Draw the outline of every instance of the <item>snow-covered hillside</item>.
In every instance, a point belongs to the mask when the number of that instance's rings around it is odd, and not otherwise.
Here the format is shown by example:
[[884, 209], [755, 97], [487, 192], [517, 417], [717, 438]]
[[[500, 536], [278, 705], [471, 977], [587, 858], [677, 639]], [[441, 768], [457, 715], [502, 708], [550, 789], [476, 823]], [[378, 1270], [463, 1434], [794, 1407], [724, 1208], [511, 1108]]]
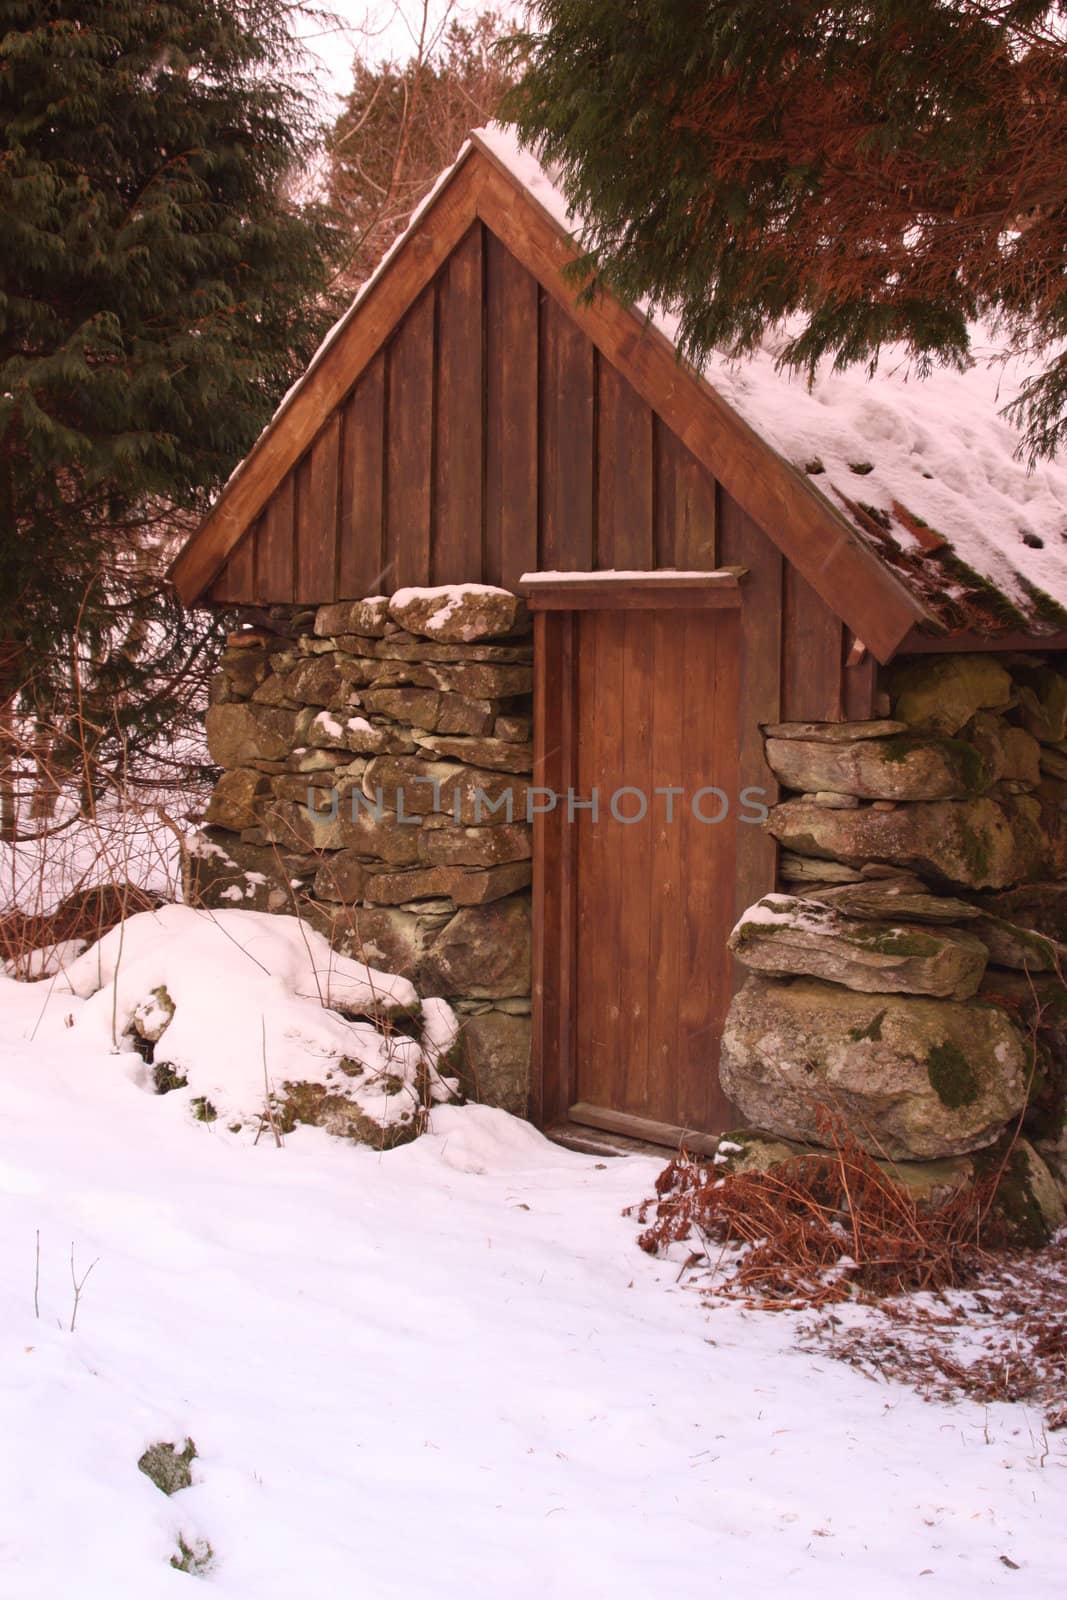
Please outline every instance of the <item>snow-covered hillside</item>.
[[[90, 999], [0, 978], [0, 1439], [0, 1594], [7, 1600], [148, 1600], [203, 1591], [236, 1600], [499, 1600], [637, 1600], [708, 1592], [832, 1597], [1060, 1593], [1066, 1444], [1021, 1407], [942, 1407], [792, 1348], [791, 1320], [708, 1306], [676, 1280], [677, 1266], [642, 1255], [622, 1208], [648, 1193], [659, 1163], [635, 1157], [604, 1162], [561, 1150], [499, 1111], [438, 1106], [428, 1136], [383, 1156], [302, 1128], [283, 1145], [194, 1120], [185, 1094], [150, 1094], [137, 1055], [112, 1055], [101, 1029], [77, 1024]], [[193, 1485], [168, 1499], [136, 1467], [147, 1444], [190, 1437], [197, 1446]], [[170, 1567], [179, 1540], [210, 1543], [216, 1559], [202, 1581]], [[73, 1271], [85, 1281], [72, 1334]], [[37, 1237], [40, 1247], [39, 1318], [34, 1310]]]

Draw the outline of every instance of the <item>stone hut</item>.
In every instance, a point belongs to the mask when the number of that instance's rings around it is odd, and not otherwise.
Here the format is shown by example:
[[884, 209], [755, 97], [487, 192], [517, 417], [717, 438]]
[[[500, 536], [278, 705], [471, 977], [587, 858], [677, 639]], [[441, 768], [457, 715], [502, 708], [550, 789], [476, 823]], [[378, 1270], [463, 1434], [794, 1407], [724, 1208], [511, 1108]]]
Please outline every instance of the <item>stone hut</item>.
[[1066, 1056], [1062, 951], [1067, 936], [1067, 468], [1052, 463], [1028, 476], [1002, 411], [1011, 383], [983, 365], [910, 383], [898, 364], [801, 383], [778, 371], [773, 343], [743, 363], [687, 368], [664, 327], [609, 296], [575, 298], [572, 223], [548, 176], [499, 129], [474, 134], [324, 345], [173, 566], [184, 602], [223, 608], [233, 625], [208, 717], [209, 750], [222, 773], [196, 848], [199, 893], [210, 902], [300, 912], [347, 950], [451, 1000], [464, 1022], [466, 1090], [570, 1136], [706, 1145], [742, 1123], [793, 1139], [817, 1138], [816, 1107], [834, 1104], [864, 1140], [892, 1160], [968, 1160], [1023, 1117], [1053, 1162], [1059, 1160]]

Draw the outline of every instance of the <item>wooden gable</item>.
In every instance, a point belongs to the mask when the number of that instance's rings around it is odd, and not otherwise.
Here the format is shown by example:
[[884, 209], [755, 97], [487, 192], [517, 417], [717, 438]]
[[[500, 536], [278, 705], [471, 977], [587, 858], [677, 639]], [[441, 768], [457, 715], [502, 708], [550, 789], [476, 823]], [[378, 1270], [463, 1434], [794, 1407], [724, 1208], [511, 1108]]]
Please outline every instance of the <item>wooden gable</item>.
[[417, 585], [479, 580], [515, 588], [522, 573], [533, 568], [710, 568], [716, 564], [716, 481], [565, 311], [484, 224], [476, 221], [269, 498], [210, 586], [207, 597], [216, 603], [321, 602]]
[[710, 566], [724, 559], [714, 532], [725, 495], [737, 503], [832, 611], [884, 661], [928, 613], [811, 482], [777, 455], [638, 313], [607, 294], [579, 300], [565, 271], [576, 250], [568, 233], [477, 143], [454, 167], [313, 362], [172, 567], [172, 580], [185, 603], [348, 599], [413, 583], [479, 579], [513, 585], [524, 568]]

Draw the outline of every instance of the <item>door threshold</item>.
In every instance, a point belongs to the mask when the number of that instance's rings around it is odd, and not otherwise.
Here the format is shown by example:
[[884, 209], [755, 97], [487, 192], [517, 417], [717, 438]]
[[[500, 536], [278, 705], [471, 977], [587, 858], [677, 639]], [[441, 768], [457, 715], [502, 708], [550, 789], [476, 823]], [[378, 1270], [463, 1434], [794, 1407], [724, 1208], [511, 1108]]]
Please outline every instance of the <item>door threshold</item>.
[[695, 1130], [600, 1106], [579, 1102], [570, 1108], [569, 1122], [615, 1138], [621, 1136], [660, 1151], [685, 1152], [700, 1156], [714, 1155], [724, 1134]]
[[609, 1134], [571, 1122], [557, 1122], [541, 1130], [546, 1138], [556, 1144], [579, 1153], [608, 1158], [615, 1158], [632, 1155], [641, 1155], [664, 1159], [670, 1155], [664, 1145], [616, 1133]]

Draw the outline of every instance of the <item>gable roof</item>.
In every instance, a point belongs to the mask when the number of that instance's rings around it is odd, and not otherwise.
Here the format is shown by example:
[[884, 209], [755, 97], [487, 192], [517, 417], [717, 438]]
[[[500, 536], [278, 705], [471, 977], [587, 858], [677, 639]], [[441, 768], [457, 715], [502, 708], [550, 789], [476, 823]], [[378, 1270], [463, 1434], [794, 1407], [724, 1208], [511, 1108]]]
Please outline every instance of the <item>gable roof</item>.
[[[776, 544], [836, 613], [884, 661], [912, 630], [1047, 633], [1067, 623], [1067, 468], [1054, 463], [1029, 476], [1013, 456], [1019, 437], [997, 414], [998, 398], [986, 367], [911, 381], [890, 352], [874, 380], [854, 371], [819, 378], [813, 387], [777, 371], [773, 341], [741, 363], [715, 358], [700, 374], [678, 361], [671, 325], [605, 295], [578, 304], [562, 270], [576, 252], [574, 220], [548, 175], [507, 130], [493, 127], [473, 133], [323, 344], [172, 566], [172, 577], [185, 603], [197, 601], [281, 480], [472, 224], [479, 218], [521, 260]], [[999, 406], [1011, 398], [1010, 386], [1002, 383]]]

